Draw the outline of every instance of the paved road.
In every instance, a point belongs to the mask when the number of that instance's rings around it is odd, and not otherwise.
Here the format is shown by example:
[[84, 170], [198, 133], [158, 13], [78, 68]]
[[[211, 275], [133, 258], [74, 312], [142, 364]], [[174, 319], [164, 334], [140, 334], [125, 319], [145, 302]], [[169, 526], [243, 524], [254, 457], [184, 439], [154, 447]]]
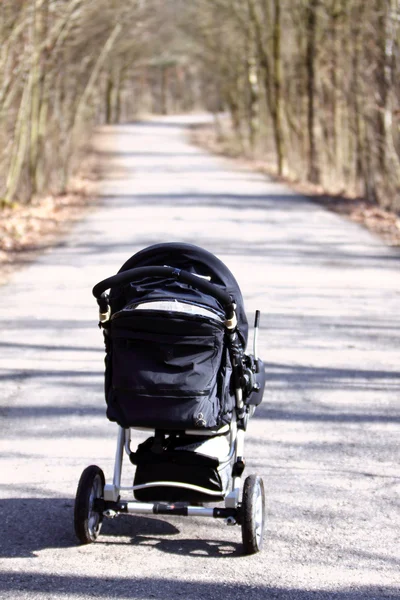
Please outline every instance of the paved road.
[[[357, 226], [319, 208], [280, 185], [195, 149], [185, 139], [184, 119], [167, 119], [104, 130], [100, 138], [105, 168], [101, 206], [76, 227], [66, 239], [0, 289], [0, 363], [1, 371], [0, 598], [37, 600], [103, 598], [175, 600], [179, 598], [250, 598], [361, 600], [400, 597], [399, 489], [400, 379], [400, 255]], [[257, 308], [262, 309], [261, 354], [267, 363], [268, 379], [264, 403], [253, 420], [246, 441], [248, 468], [264, 477], [268, 496], [268, 520], [264, 553], [250, 557], [241, 557], [239, 528], [227, 528], [223, 523], [196, 519], [122, 517], [106, 523], [96, 545], [77, 547], [72, 526], [73, 499], [79, 474], [87, 464], [98, 463], [110, 477], [112, 470], [116, 428], [105, 419], [102, 391], [102, 343], [91, 286], [116, 271], [131, 254], [154, 242], [178, 240], [195, 243], [216, 253], [237, 276], [250, 315]]]

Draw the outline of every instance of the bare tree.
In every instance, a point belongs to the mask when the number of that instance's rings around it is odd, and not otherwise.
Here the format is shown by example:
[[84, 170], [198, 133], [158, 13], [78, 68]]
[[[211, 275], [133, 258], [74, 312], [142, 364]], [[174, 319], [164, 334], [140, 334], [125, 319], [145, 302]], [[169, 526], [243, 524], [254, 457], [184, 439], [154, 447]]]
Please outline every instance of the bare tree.
[[228, 110], [233, 126], [235, 145], [239, 151], [268, 156], [273, 152], [276, 172], [323, 185], [327, 190], [361, 193], [373, 200], [399, 210], [400, 168], [400, 137], [398, 123], [400, 112], [400, 0], [191, 0], [2, 0], [0, 9], [0, 202], [28, 201], [36, 193], [62, 189], [79, 163], [80, 150], [98, 123], [115, 123], [146, 111], [167, 113], [203, 107], [214, 112]]

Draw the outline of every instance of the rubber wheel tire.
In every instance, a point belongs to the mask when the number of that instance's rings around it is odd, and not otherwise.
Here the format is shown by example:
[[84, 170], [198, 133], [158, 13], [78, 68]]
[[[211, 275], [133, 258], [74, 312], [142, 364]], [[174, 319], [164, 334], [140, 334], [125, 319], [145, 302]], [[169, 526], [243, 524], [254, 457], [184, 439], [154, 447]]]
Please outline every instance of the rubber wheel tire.
[[243, 489], [241, 522], [242, 530], [242, 537], [244, 552], [246, 554], [253, 554], [258, 552], [262, 549], [263, 543], [263, 536], [265, 521], [265, 498], [263, 481], [261, 477], [254, 475], [250, 475], [245, 480]]
[[75, 532], [78, 539], [82, 544], [88, 544], [94, 542], [99, 535], [103, 519], [103, 515], [94, 509], [94, 501], [99, 498], [103, 498], [104, 494], [105, 479], [103, 471], [97, 466], [91, 465], [84, 470], [79, 481], [76, 495], [74, 511], [74, 522]]

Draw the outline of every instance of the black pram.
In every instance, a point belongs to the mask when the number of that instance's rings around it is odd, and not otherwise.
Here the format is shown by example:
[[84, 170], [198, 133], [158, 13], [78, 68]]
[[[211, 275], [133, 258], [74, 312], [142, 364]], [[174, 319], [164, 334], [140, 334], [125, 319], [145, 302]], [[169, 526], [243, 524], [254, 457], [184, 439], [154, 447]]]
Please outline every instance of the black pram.
[[[262, 478], [254, 475], [247, 476], [243, 488], [243, 499], [239, 502], [241, 478], [244, 469], [243, 442], [249, 418], [262, 399], [265, 383], [264, 365], [257, 356], [256, 345], [259, 315], [257, 310], [253, 354], [246, 354], [248, 327], [241, 291], [231, 272], [217, 257], [205, 250], [189, 244], [170, 243], [151, 246], [135, 254], [123, 265], [118, 274], [97, 284], [92, 291], [100, 306], [100, 324], [103, 329], [106, 349], [105, 390], [108, 418], [120, 425], [113, 484], [106, 484], [103, 472], [93, 464], [83, 472], [78, 489], [75, 510], [75, 527], [78, 538], [84, 543], [94, 541], [99, 533], [103, 516], [114, 516], [122, 512], [211, 516], [242, 525], [244, 547], [247, 553], [258, 551], [261, 547], [264, 522], [264, 495]], [[120, 501], [123, 448], [136, 468], [132, 491], [137, 502]], [[149, 429], [153, 434], [133, 452], [130, 446], [130, 428]], [[226, 507], [208, 508], [200, 505], [223, 500]]]

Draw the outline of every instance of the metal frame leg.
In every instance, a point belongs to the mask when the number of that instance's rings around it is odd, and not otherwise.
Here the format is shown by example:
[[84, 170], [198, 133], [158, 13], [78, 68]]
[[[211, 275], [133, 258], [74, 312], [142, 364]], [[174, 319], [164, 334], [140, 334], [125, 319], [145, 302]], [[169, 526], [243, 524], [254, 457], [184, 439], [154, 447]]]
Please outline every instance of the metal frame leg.
[[104, 488], [104, 500], [108, 501], [117, 502], [120, 496], [122, 467], [124, 448], [125, 446], [126, 432], [124, 428], [118, 427], [117, 445], [114, 468], [113, 480], [113, 484], [106, 484]]
[[[241, 476], [234, 476], [232, 482], [232, 490], [225, 498], [225, 508], [237, 508], [239, 502], [241, 485]], [[237, 461], [238, 457], [243, 457], [244, 453], [244, 438], [245, 432], [241, 429], [237, 430], [235, 445], [235, 456], [234, 460]]]

